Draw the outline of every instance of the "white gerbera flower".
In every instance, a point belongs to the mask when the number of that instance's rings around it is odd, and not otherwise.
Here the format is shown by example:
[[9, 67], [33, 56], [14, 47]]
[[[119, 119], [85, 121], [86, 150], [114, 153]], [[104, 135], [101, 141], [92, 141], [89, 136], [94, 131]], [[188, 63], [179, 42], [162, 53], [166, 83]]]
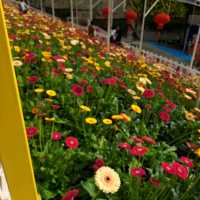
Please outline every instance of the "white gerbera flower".
[[95, 178], [95, 183], [97, 187], [105, 193], [114, 193], [118, 191], [120, 187], [121, 183], [120, 178], [117, 172], [113, 170], [113, 169], [109, 167], [104, 166], [100, 168], [96, 171]]

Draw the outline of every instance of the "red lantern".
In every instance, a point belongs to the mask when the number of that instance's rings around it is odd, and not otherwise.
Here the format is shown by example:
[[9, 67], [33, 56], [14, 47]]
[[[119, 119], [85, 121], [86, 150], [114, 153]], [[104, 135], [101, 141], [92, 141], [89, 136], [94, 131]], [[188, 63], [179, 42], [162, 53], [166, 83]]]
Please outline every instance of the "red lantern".
[[164, 28], [164, 25], [170, 22], [171, 18], [169, 14], [162, 12], [159, 13], [154, 16], [154, 21], [157, 25], [157, 28], [161, 30]]
[[102, 14], [104, 17], [108, 17], [108, 16], [111, 11], [112, 10], [108, 7], [104, 7], [102, 10]]
[[136, 21], [138, 16], [137, 14], [138, 13], [133, 10], [127, 10], [125, 13], [125, 17], [127, 21]]

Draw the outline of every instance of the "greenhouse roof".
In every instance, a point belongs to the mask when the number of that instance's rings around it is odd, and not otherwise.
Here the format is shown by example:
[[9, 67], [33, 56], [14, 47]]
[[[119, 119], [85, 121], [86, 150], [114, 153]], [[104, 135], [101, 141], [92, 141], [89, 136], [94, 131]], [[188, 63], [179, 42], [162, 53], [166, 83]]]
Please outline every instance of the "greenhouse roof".
[[200, 0], [176, 0], [179, 2], [185, 3], [193, 5], [200, 7]]

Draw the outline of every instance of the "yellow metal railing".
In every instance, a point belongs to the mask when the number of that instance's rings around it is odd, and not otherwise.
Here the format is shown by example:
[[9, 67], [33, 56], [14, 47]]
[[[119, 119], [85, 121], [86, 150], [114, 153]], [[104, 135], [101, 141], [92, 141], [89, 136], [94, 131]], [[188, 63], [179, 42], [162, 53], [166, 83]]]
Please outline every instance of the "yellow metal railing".
[[6, 27], [3, 11], [2, 1], [0, 0], [0, 162], [2, 163], [10, 194], [12, 200], [38, 200], [40, 199], [38, 194], [36, 188], [30, 154], [27, 140], [26, 135], [24, 121], [20, 101], [16, 78], [14, 69], [12, 63], [11, 52]]

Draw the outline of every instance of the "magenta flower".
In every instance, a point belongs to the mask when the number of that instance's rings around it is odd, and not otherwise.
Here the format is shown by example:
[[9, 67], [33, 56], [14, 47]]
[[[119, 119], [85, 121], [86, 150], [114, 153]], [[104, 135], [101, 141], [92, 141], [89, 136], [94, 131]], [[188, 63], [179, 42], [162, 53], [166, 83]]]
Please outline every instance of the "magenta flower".
[[59, 141], [61, 138], [61, 133], [59, 132], [56, 132], [52, 133], [52, 140], [55, 141]]
[[84, 95], [84, 91], [82, 87], [81, 86], [77, 84], [73, 84], [71, 88], [72, 93], [77, 96], [83, 96]]
[[26, 131], [28, 139], [32, 139], [31, 138], [38, 134], [38, 128], [36, 127], [29, 127], [25, 129], [27, 130]]
[[132, 176], [137, 176], [141, 177], [146, 175], [146, 173], [144, 169], [142, 168], [131, 168], [131, 171], [130, 172]]

